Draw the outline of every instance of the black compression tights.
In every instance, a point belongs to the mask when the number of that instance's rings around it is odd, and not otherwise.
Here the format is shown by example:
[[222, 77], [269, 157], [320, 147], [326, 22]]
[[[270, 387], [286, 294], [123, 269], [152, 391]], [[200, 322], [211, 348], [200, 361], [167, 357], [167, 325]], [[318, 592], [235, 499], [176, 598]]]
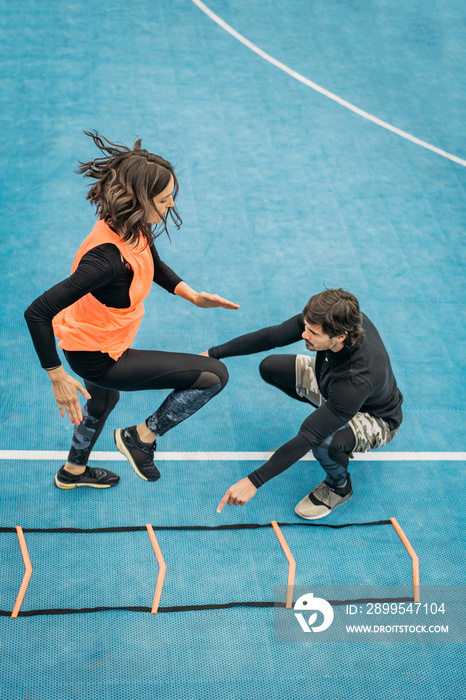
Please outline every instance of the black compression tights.
[[156, 351], [144, 351], [129, 349], [116, 362], [103, 353], [65, 352], [66, 356], [72, 370], [82, 377], [91, 397], [83, 408], [83, 420], [79, 426], [75, 426], [72, 445], [68, 458], [69, 463], [81, 466], [86, 465], [91, 451], [104, 426], [109, 415], [119, 400], [120, 391], [132, 391], [162, 389], [174, 389], [158, 409], [146, 419], [147, 427], [156, 435], [162, 435], [194, 413], [224, 388], [228, 380], [228, 373], [224, 364], [216, 359], [197, 355]]
[[308, 400], [298, 395], [296, 391], [296, 372], [295, 368], [296, 360], [296, 355], [291, 355], [272, 355], [265, 358], [260, 364], [259, 369], [262, 379], [273, 386], [279, 389], [292, 398], [299, 401], [309, 404]]

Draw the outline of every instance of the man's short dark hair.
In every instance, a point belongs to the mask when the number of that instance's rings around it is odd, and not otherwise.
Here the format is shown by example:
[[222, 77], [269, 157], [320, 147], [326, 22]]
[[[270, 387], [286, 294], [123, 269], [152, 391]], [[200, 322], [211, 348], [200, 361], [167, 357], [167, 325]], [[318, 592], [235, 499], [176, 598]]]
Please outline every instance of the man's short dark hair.
[[361, 324], [362, 318], [358, 301], [353, 295], [342, 289], [327, 289], [322, 292], [313, 296], [306, 305], [303, 312], [304, 319], [308, 324], [321, 326], [323, 333], [332, 338], [341, 335], [345, 335], [344, 346], [349, 348], [361, 345], [364, 334]]

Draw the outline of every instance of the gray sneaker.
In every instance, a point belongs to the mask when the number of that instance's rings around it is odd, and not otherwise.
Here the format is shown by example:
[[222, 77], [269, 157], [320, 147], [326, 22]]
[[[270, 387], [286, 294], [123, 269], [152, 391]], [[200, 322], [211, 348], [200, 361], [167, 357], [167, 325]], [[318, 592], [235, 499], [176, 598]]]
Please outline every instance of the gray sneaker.
[[300, 517], [307, 520], [319, 519], [327, 516], [337, 507], [348, 501], [352, 497], [353, 493], [350, 477], [348, 473], [346, 484], [339, 488], [331, 487], [324, 481], [314, 488], [313, 491], [299, 502], [295, 509], [295, 513]]

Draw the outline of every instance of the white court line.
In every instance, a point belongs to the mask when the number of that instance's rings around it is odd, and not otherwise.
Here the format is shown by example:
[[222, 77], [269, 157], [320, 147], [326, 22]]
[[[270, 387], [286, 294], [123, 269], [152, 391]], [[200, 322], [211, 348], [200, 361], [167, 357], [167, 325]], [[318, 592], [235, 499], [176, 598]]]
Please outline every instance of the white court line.
[[[272, 456], [274, 452], [156, 452], [156, 462], [169, 461], [257, 461], [262, 462], [266, 461]], [[466, 461], [466, 452], [387, 452], [371, 452], [355, 455], [355, 461]], [[16, 460], [45, 461], [49, 460], [66, 461], [69, 452], [61, 451], [50, 451], [0, 450], [0, 460]], [[92, 453], [92, 461], [125, 461], [125, 457], [116, 451], [108, 452], [101, 452], [97, 451]], [[299, 461], [315, 461], [313, 456], [308, 454]]]
[[262, 50], [239, 33], [213, 12], [200, 0], [191, 0], [195, 5], [221, 27], [244, 45], [267, 61], [297, 80], [353, 112], [366, 119], [416, 144], [463, 166], [466, 167], [466, 160], [460, 158], [434, 146], [366, 112], [306, 78], [271, 56]]

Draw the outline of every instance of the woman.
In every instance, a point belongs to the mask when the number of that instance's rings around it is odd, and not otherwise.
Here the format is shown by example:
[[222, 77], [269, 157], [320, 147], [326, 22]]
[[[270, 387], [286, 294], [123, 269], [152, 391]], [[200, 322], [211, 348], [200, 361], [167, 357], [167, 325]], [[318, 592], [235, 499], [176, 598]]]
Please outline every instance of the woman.
[[[89, 455], [119, 397], [119, 392], [152, 389], [174, 389], [161, 406], [139, 425], [114, 431], [116, 447], [129, 461], [138, 476], [148, 481], [155, 481], [161, 476], [153, 461], [157, 438], [198, 410], [224, 388], [228, 380], [227, 368], [217, 359], [188, 354], [137, 350], [130, 348], [144, 313], [143, 301], [150, 291], [152, 282], [200, 307], [236, 309], [240, 307], [216, 295], [195, 292], [161, 260], [154, 246], [154, 231], [158, 224], [166, 234], [169, 215], [178, 229], [181, 223], [174, 204], [178, 190], [176, 175], [170, 163], [142, 148], [140, 140], [136, 141], [132, 150], [99, 137], [96, 132], [85, 132], [102, 152], [102, 157], [87, 163], [81, 163], [77, 171], [94, 180], [86, 197], [95, 205], [99, 220], [76, 254], [70, 276], [37, 298], [24, 313], [38, 356], [52, 383], [52, 388], [61, 416], [67, 414], [74, 425], [73, 439], [67, 462], [58, 472], [54, 481], [58, 488], [67, 489], [83, 486], [106, 488], [116, 485], [120, 478], [110, 471], [88, 466]], [[85, 388], [66, 372], [60, 362], [55, 345], [54, 333], [58, 338], [71, 369], [84, 380]], [[78, 391], [88, 400], [81, 412]]]

